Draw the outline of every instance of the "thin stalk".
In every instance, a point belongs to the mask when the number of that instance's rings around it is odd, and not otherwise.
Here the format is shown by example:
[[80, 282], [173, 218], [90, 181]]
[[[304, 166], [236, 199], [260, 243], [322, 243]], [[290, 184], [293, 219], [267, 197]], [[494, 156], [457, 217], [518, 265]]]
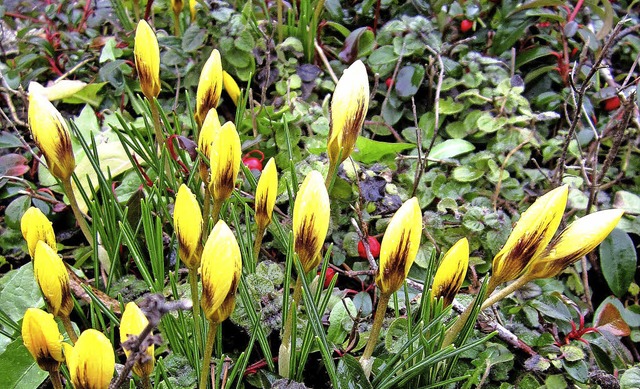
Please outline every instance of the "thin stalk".
[[202, 366], [200, 382], [199, 387], [201, 389], [207, 389], [207, 381], [209, 377], [210, 369], [210, 362], [217, 330], [217, 323], [209, 322], [210, 326], [209, 331], [207, 337], [204, 356]]
[[279, 368], [279, 372], [282, 377], [286, 378], [290, 378], [290, 365], [289, 367], [291, 352], [291, 337], [294, 323], [293, 320], [294, 313], [299, 301], [301, 300], [302, 290], [302, 286], [301, 277], [304, 275], [299, 275], [296, 280], [296, 282], [286, 321], [282, 338], [282, 343], [280, 347], [278, 360]]
[[77, 341], [77, 336], [74, 330], [71, 322], [69, 316], [60, 316], [60, 318], [67, 333], [72, 343], [75, 344]]
[[220, 217], [220, 212], [223, 204], [223, 200], [218, 200], [214, 199], [213, 202], [213, 207], [211, 211], [211, 216], [214, 225], [217, 223]]
[[[204, 202], [203, 207], [203, 220], [206, 220], [211, 211], [211, 194], [209, 190], [208, 184], [206, 181], [205, 184]], [[205, 230], [209, 229], [208, 228], [208, 223], [205, 222], [204, 225]]]
[[81, 230], [86, 239], [91, 246], [93, 246], [93, 237], [90, 230], [85, 218], [79, 208], [78, 204], [77, 199], [73, 190], [71, 182], [71, 177], [61, 181], [64, 191], [67, 196], [74, 215]]
[[255, 270], [255, 268], [258, 261], [258, 258], [263, 238], [266, 228], [266, 226], [257, 225], [257, 229], [256, 236], [254, 240], [253, 251], [253, 258], [252, 269], [250, 269], [253, 273]]
[[181, 31], [179, 17], [180, 14], [174, 12], [173, 17], [174, 15], [174, 33], [176, 37], [180, 38], [181, 36]]
[[481, 310], [488, 308], [499, 301], [503, 299], [526, 284], [531, 281], [530, 277], [524, 275], [515, 281], [496, 293], [492, 295], [484, 301], [482, 305]]
[[314, 19], [311, 21], [313, 22], [316, 27], [317, 25], [323, 10], [324, 6], [325, 0], [319, 0], [314, 11]]
[[55, 368], [49, 371], [49, 373], [51, 382], [54, 389], [63, 389], [63, 387], [61, 379], [59, 369]]
[[282, 42], [283, 40], [283, 0], [277, 0], [277, 26], [278, 42]]
[[140, 7], [139, 0], [133, 0], [133, 8], [134, 14], [136, 21], [140, 20]]
[[189, 269], [189, 282], [190, 284], [193, 307], [192, 306], [194, 325], [194, 330], [196, 334], [196, 342], [197, 346], [196, 351], [196, 357], [198, 357], [198, 351], [201, 350], [203, 344], [202, 339], [202, 335], [200, 325], [201, 318], [200, 317], [200, 310], [198, 286], [198, 281], [197, 268], [192, 268], [194, 269]]
[[391, 295], [392, 294], [381, 294], [375, 313], [373, 325], [364, 352], [360, 359], [360, 362], [364, 370], [367, 377], [370, 375], [372, 366], [371, 357], [378, 340], [379, 335]]
[[146, 376], [141, 377], [141, 385], [142, 389], [150, 389], [152, 388], [150, 378], [148, 375], [144, 375]]
[[327, 189], [328, 193], [330, 193], [336, 178], [337, 172], [338, 163], [334, 164], [330, 164], [329, 166], [329, 170], [327, 176], [325, 180], [325, 186]]
[[149, 99], [152, 116], [157, 146], [158, 154], [160, 154], [162, 146], [165, 141], [161, 126], [158, 108], [157, 107], [155, 98]]
[[[473, 310], [473, 306], [477, 303], [476, 302], [480, 295], [476, 295], [475, 299], [470, 303], [460, 315], [454, 325], [448, 329], [445, 335], [441, 348], [442, 349], [452, 344], [460, 332], [463, 328]], [[484, 296], [488, 296], [496, 289], [497, 285], [493, 283], [494, 278], [490, 278], [488, 283], [487, 290]]]

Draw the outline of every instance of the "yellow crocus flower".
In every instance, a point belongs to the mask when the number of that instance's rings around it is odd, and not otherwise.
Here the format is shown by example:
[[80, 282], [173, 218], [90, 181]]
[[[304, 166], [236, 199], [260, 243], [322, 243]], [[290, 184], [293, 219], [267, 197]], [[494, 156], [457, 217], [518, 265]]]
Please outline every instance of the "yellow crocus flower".
[[617, 209], [612, 209], [593, 213], [577, 220], [555, 237], [541, 254], [532, 261], [525, 273], [527, 279], [551, 278], [557, 275], [565, 268], [572, 264], [594, 249], [608, 236], [618, 223], [625, 211]]
[[219, 220], [212, 230], [204, 247], [201, 266], [202, 288], [201, 306], [206, 318], [212, 323], [216, 324], [225, 320], [232, 313], [235, 303], [235, 296], [241, 274], [242, 262], [239, 246], [233, 233], [223, 220]]
[[209, 154], [211, 174], [209, 187], [213, 196], [216, 201], [223, 201], [229, 198], [235, 186], [235, 182], [240, 168], [241, 156], [241, 146], [240, 139], [235, 126], [232, 122], [227, 122], [221, 128], [213, 142]]
[[186, 185], [182, 184], [179, 189], [176, 197], [174, 211], [174, 226], [179, 246], [179, 256], [188, 269], [196, 269], [200, 264], [200, 248], [202, 233], [202, 223], [203, 225], [202, 213], [199, 204], [191, 191]]
[[[138, 306], [133, 302], [129, 302], [125, 307], [120, 324], [120, 339], [121, 343], [125, 343], [129, 338], [129, 336], [137, 336], [148, 326], [148, 319]], [[147, 377], [153, 372], [155, 360], [154, 353], [154, 345], [152, 344], [147, 348], [146, 353], [142, 360], [137, 361], [134, 365], [133, 370], [136, 375], [143, 377]], [[131, 351], [124, 347], [125, 354], [128, 358], [131, 352]]]
[[466, 275], [469, 259], [469, 246], [467, 238], [462, 238], [451, 247], [445, 255], [436, 272], [431, 289], [431, 295], [432, 301], [443, 297], [443, 302], [445, 307], [451, 304], [454, 298], [462, 284]]
[[307, 175], [301, 185], [294, 203], [293, 216], [293, 228], [294, 250], [298, 255], [305, 273], [307, 273], [318, 265], [320, 261], [320, 252], [326, 237], [328, 230], [330, 218], [330, 208], [329, 197], [323, 181], [322, 175], [317, 171], [313, 170]]
[[107, 389], [112, 378], [115, 367], [115, 357], [112, 345], [106, 336], [102, 333], [94, 329], [88, 329], [83, 332], [78, 339], [74, 347], [65, 347], [66, 360], [72, 383], [75, 389]]
[[278, 185], [278, 175], [275, 161], [272, 157], [267, 163], [261, 174], [256, 190], [255, 203], [255, 218], [260, 230], [264, 230], [270, 222], [277, 195]]
[[67, 270], [62, 260], [54, 250], [42, 240], [37, 242], [34, 258], [34, 275], [49, 309], [54, 316], [69, 316], [73, 308], [73, 300], [71, 295]]
[[40, 368], [47, 371], [58, 370], [60, 363], [64, 361], [62, 350], [62, 342], [63, 338], [58, 329], [58, 326], [51, 314], [36, 308], [29, 308], [25, 313], [22, 325], [22, 336], [24, 345], [34, 358]]
[[[211, 145], [219, 133], [221, 126], [217, 112], [215, 108], [211, 108], [205, 118], [200, 129], [198, 140], [198, 150], [209, 159], [211, 152]], [[207, 164], [201, 159], [199, 166], [199, 174], [204, 183], [209, 183], [209, 170]]]
[[223, 70], [223, 82], [224, 88], [231, 99], [236, 106], [238, 105], [238, 101], [241, 92], [239, 87], [234, 78], [230, 74]]
[[161, 87], [160, 78], [160, 56], [158, 42], [155, 34], [147, 22], [142, 18], [138, 23], [135, 34], [134, 51], [135, 63], [142, 91], [145, 96], [150, 102], [159, 95]]
[[191, 19], [191, 23], [194, 23], [196, 19], [196, 8], [197, 0], [189, 0], [190, 11]]
[[216, 108], [218, 104], [221, 95], [223, 84], [223, 77], [220, 53], [217, 49], [213, 49], [201, 72], [197, 89], [195, 119], [199, 126], [201, 126], [207, 114], [211, 108]]
[[23, 215], [21, 219], [21, 228], [22, 234], [27, 243], [29, 254], [33, 259], [37, 243], [42, 240], [54, 250], [57, 251], [57, 247], [55, 238], [55, 234], [51, 223], [45, 215], [36, 207], [30, 207]]
[[35, 92], [29, 94], [28, 120], [32, 135], [35, 142], [40, 150], [44, 155], [50, 172], [54, 176], [63, 181], [68, 180], [71, 176], [75, 168], [75, 160], [72, 147], [70, 133], [65, 120], [57, 109], [41, 94]]
[[369, 84], [367, 71], [362, 61], [358, 60], [345, 70], [335, 88], [331, 103], [331, 120], [329, 137], [327, 147], [330, 164], [336, 165], [348, 158], [354, 147], [368, 111], [369, 99]]

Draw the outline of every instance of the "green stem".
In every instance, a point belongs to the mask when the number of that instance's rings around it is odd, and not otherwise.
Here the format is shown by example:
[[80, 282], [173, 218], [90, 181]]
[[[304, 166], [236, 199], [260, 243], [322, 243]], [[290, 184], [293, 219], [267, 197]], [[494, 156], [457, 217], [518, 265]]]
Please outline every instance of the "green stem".
[[151, 112], [154, 126], [155, 135], [157, 146], [158, 154], [160, 154], [163, 145], [165, 141], [161, 126], [159, 113], [155, 98], [151, 98], [153, 99], [149, 99], [150, 107]]
[[134, 15], [136, 19], [136, 21], [140, 20], [140, 7], [139, 0], [133, 0], [133, 7]]
[[67, 333], [72, 343], [75, 344], [77, 341], [77, 336], [74, 330], [71, 322], [69, 316], [60, 316], [60, 318]]
[[365, 372], [365, 375], [368, 377], [371, 371], [371, 362], [370, 360], [374, 349], [378, 341], [378, 339], [385, 315], [391, 295], [392, 294], [381, 294], [375, 313], [373, 325], [364, 352], [360, 359], [360, 362]]
[[488, 308], [494, 304], [501, 300], [528, 283], [532, 280], [525, 275], [524, 275], [496, 293], [492, 295], [484, 301], [482, 305], [481, 310]]
[[217, 323], [209, 322], [210, 326], [209, 331], [207, 337], [204, 356], [202, 366], [199, 388], [202, 389], [207, 389], [208, 386], [207, 383], [209, 377], [210, 369], [210, 362], [217, 330]]
[[176, 37], [180, 38], [181, 36], [181, 31], [179, 17], [180, 14], [174, 12], [174, 33]]
[[278, 42], [282, 43], [283, 39], [283, 0], [277, 0], [277, 24]]
[[202, 339], [202, 335], [200, 325], [201, 319], [200, 314], [200, 310], [198, 284], [198, 279], [197, 268], [189, 269], [189, 281], [190, 285], [193, 308], [194, 331], [196, 334], [196, 357], [198, 357], [198, 353], [201, 349], [203, 344]]
[[325, 0], [319, 0], [314, 11], [314, 16], [313, 23], [317, 26], [319, 20], [323, 10], [324, 6]]
[[279, 353], [279, 372], [282, 377], [286, 378], [290, 378], [290, 359], [292, 350], [291, 349], [291, 337], [294, 323], [293, 318], [295, 310], [297, 309], [298, 303], [301, 299], [302, 289], [301, 274], [297, 278], [292, 299], [289, 306], [289, 311], [286, 320]]
[[250, 269], [252, 273], [255, 272], [256, 265], [258, 261], [259, 254], [261, 247], [263, 239], [263, 238], [266, 228], [259, 225], [258, 225], [253, 247], [253, 261], [251, 264], [252, 269]]
[[147, 375], [141, 377], [141, 385], [142, 389], [150, 389], [152, 388], [150, 379], [151, 378]]
[[327, 192], [330, 194], [335, 181], [335, 179], [337, 175], [337, 168], [339, 164], [334, 164], [330, 163], [329, 168], [326, 179], [325, 180], [325, 187], [327, 188]]
[[218, 221], [220, 217], [220, 212], [224, 201], [220, 201], [215, 199], [213, 201], [213, 207], [211, 211], [211, 217], [213, 221], [213, 225], [215, 226], [215, 225]]
[[74, 215], [81, 230], [86, 239], [91, 246], [93, 246], [93, 236], [84, 216], [80, 210], [78, 204], [71, 182], [71, 178], [70, 177], [61, 181], [63, 189], [69, 200], [70, 205]]
[[63, 387], [61, 379], [59, 369], [55, 368], [49, 371], [49, 373], [51, 382], [54, 389], [63, 389]]

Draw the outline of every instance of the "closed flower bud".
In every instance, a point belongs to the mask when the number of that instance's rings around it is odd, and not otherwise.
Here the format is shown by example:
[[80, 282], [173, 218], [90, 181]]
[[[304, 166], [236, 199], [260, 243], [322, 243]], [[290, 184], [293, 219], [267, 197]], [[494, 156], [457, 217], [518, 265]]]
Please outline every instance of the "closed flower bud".
[[331, 164], [337, 164], [348, 158], [353, 149], [364, 122], [368, 110], [369, 100], [369, 84], [367, 72], [363, 63], [359, 60], [351, 65], [342, 75], [335, 88], [331, 103], [331, 117], [330, 132], [327, 146], [329, 159]]
[[195, 22], [196, 14], [196, 8], [197, 0], [189, 0], [190, 9], [191, 21], [192, 23]]
[[257, 186], [255, 200], [255, 215], [256, 221], [260, 229], [265, 229], [271, 220], [273, 208], [274, 208], [278, 189], [278, 182], [277, 169], [273, 158], [268, 161], [268, 162], [262, 172]]
[[174, 226], [179, 246], [179, 257], [189, 269], [196, 269], [200, 264], [200, 248], [203, 222], [201, 210], [199, 204], [191, 191], [186, 185], [182, 184], [179, 189], [176, 197], [174, 211]]
[[[121, 318], [120, 327], [120, 340], [123, 344], [128, 341], [130, 336], [137, 336], [145, 329], [148, 324], [148, 320], [145, 315], [134, 302], [129, 302], [126, 306]], [[153, 371], [155, 361], [154, 354], [154, 344], [148, 347], [144, 356], [134, 364], [133, 370], [135, 374], [142, 377], [149, 376]], [[125, 347], [123, 348], [127, 357], [130, 355], [131, 351]]]
[[47, 371], [58, 370], [59, 364], [64, 361], [62, 350], [62, 343], [63, 337], [59, 331], [58, 326], [51, 314], [36, 308], [29, 308], [25, 313], [22, 325], [22, 336], [24, 344], [33, 357], [40, 368]]
[[195, 118], [197, 123], [201, 126], [207, 114], [211, 108], [216, 108], [218, 104], [221, 95], [223, 84], [223, 77], [221, 60], [219, 50], [213, 49], [201, 72], [197, 89]]
[[239, 136], [233, 123], [228, 121], [221, 128], [213, 142], [209, 155], [210, 163], [211, 175], [209, 187], [213, 196], [216, 201], [222, 201], [229, 198], [235, 186], [235, 182], [240, 168], [241, 156], [241, 145]]
[[171, 5], [172, 9], [175, 14], [179, 14], [182, 12], [184, 5], [184, 4], [183, 0], [171, 0]]
[[51, 313], [55, 316], [69, 316], [73, 308], [73, 302], [70, 291], [69, 278], [66, 268], [62, 260], [55, 251], [44, 242], [40, 240], [36, 246], [34, 261], [34, 272], [35, 278], [41, 290], [46, 303]]
[[160, 80], [160, 56], [158, 42], [155, 34], [147, 22], [143, 18], [138, 23], [135, 35], [134, 50], [135, 63], [142, 91], [145, 96], [150, 102], [159, 95], [161, 87]]
[[557, 188], [537, 199], [521, 216], [503, 247], [493, 259], [493, 273], [490, 283], [490, 289], [504, 282], [510, 281], [518, 277], [524, 270], [532, 259], [538, 256], [547, 246], [553, 237], [562, 219], [568, 196], [568, 189], [566, 185]]
[[467, 238], [461, 239], [448, 250], [438, 268], [435, 275], [431, 290], [431, 296], [433, 300], [442, 298], [445, 307], [451, 304], [460, 287], [466, 275], [469, 258], [469, 246]]
[[240, 96], [240, 89], [234, 78], [230, 74], [223, 70], [223, 82], [224, 88], [231, 99], [236, 106], [238, 105], [238, 100]]
[[404, 282], [417, 254], [420, 243], [422, 228], [422, 213], [417, 198], [413, 197], [404, 203], [396, 212], [392, 218], [386, 230], [381, 244], [380, 259], [380, 266], [376, 279], [376, 283], [380, 289], [382, 295], [390, 295], [399, 289]]
[[112, 345], [104, 334], [94, 329], [88, 329], [81, 334], [73, 348], [65, 349], [66, 360], [72, 383], [75, 389], [107, 389], [113, 375], [115, 367], [115, 357]]
[[594, 249], [608, 236], [618, 223], [625, 211], [617, 209], [611, 209], [590, 214], [575, 221], [550, 242], [547, 248], [537, 258], [533, 259], [526, 273], [528, 279], [550, 278], [555, 276], [568, 266], [572, 264]]
[[29, 253], [32, 258], [34, 257], [37, 243], [42, 240], [55, 251], [57, 251], [55, 236], [52, 226], [52, 224], [42, 212], [37, 207], [30, 207], [23, 215], [21, 219], [21, 228], [22, 234], [27, 243]]
[[[198, 140], [198, 150], [209, 159], [211, 152], [211, 147], [214, 140], [217, 136], [221, 128], [221, 126], [217, 112], [215, 108], [211, 108], [208, 112], [200, 129]], [[206, 163], [201, 159], [199, 166], [199, 173], [202, 180], [207, 185], [209, 181], [209, 169]]]
[[29, 124], [33, 138], [38, 147], [44, 155], [50, 172], [54, 176], [61, 180], [68, 180], [71, 176], [75, 168], [75, 162], [69, 130], [65, 121], [58, 110], [42, 95], [37, 93], [29, 93], [29, 99], [28, 118]]
[[328, 230], [330, 218], [330, 206], [329, 197], [321, 174], [317, 171], [311, 171], [305, 178], [298, 191], [294, 206], [293, 215], [293, 229], [294, 249], [298, 256], [305, 273], [317, 267], [320, 261], [320, 252], [326, 237]]
[[208, 238], [203, 251], [201, 268], [202, 286], [202, 294], [201, 305], [206, 318], [211, 322], [216, 324], [225, 320], [232, 313], [235, 303], [235, 296], [238, 284], [240, 280], [242, 263], [239, 246], [234, 235], [227, 225], [223, 220], [219, 220], [212, 230]]

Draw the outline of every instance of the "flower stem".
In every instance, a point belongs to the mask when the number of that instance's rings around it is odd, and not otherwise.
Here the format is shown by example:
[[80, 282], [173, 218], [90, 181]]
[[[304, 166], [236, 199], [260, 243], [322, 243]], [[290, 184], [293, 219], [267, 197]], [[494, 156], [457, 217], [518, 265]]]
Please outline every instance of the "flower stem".
[[60, 318], [67, 333], [72, 343], [75, 344], [77, 341], [77, 336], [74, 330], [71, 322], [69, 316], [60, 316]]
[[54, 368], [49, 371], [50, 379], [52, 383], [53, 388], [56, 389], [63, 389], [63, 387], [60, 375], [58, 368]]
[[194, 331], [196, 335], [196, 357], [198, 357], [198, 353], [201, 349], [203, 344], [202, 339], [202, 335], [200, 325], [201, 320], [200, 315], [200, 310], [197, 273], [197, 268], [192, 268], [194, 269], [189, 269], [189, 280], [191, 291], [191, 295], [193, 307], [192, 306], [193, 313], [194, 327]]
[[152, 388], [150, 379], [151, 378], [147, 375], [141, 377], [141, 385], [142, 389], [150, 389]]
[[211, 211], [211, 216], [214, 225], [217, 223], [220, 217], [220, 212], [224, 201], [220, 201], [215, 199], [213, 201], [213, 207]]
[[524, 275], [496, 293], [492, 295], [484, 301], [482, 305], [481, 310], [488, 308], [499, 301], [506, 297], [526, 284], [531, 280], [525, 275]]
[[173, 17], [174, 15], [174, 33], [177, 38], [181, 37], [181, 31], [179, 17], [180, 14], [174, 12]]
[[334, 183], [337, 172], [337, 168], [338, 164], [336, 164], [330, 163], [329, 168], [329, 170], [327, 176], [325, 180], [325, 188], [326, 186], [328, 192], [330, 193]]
[[253, 261], [250, 266], [252, 267], [250, 270], [252, 273], [255, 272], [256, 265], [258, 261], [259, 253], [261, 248], [263, 237], [266, 229], [267, 228], [260, 225], [258, 225], [253, 247]]
[[279, 372], [282, 377], [286, 378], [290, 378], [290, 358], [292, 350], [291, 349], [291, 337], [294, 323], [293, 320], [294, 313], [301, 298], [302, 290], [302, 286], [301, 277], [304, 275], [299, 275], [297, 278], [292, 299], [289, 306], [289, 310], [284, 328], [282, 339], [282, 343], [280, 347], [278, 360], [279, 368]]
[[90, 230], [85, 218], [79, 208], [77, 200], [71, 182], [71, 178], [69, 178], [61, 181], [63, 189], [69, 200], [69, 203], [79, 226], [83, 234], [90, 245], [93, 246], [93, 237]]
[[165, 141], [161, 126], [159, 113], [156, 102], [156, 98], [151, 98], [153, 99], [149, 99], [150, 107], [151, 112], [154, 126], [155, 135], [157, 146], [158, 154], [160, 154], [162, 147]]
[[378, 339], [385, 315], [386, 311], [391, 295], [392, 294], [381, 294], [375, 313], [373, 325], [364, 352], [360, 359], [360, 362], [364, 370], [367, 377], [370, 375], [371, 369], [371, 357], [374, 349], [378, 341]]
[[209, 322], [210, 326], [209, 331], [207, 335], [206, 343], [201, 372], [199, 388], [202, 389], [207, 389], [207, 382], [209, 377], [210, 369], [210, 362], [217, 330], [217, 323]]

